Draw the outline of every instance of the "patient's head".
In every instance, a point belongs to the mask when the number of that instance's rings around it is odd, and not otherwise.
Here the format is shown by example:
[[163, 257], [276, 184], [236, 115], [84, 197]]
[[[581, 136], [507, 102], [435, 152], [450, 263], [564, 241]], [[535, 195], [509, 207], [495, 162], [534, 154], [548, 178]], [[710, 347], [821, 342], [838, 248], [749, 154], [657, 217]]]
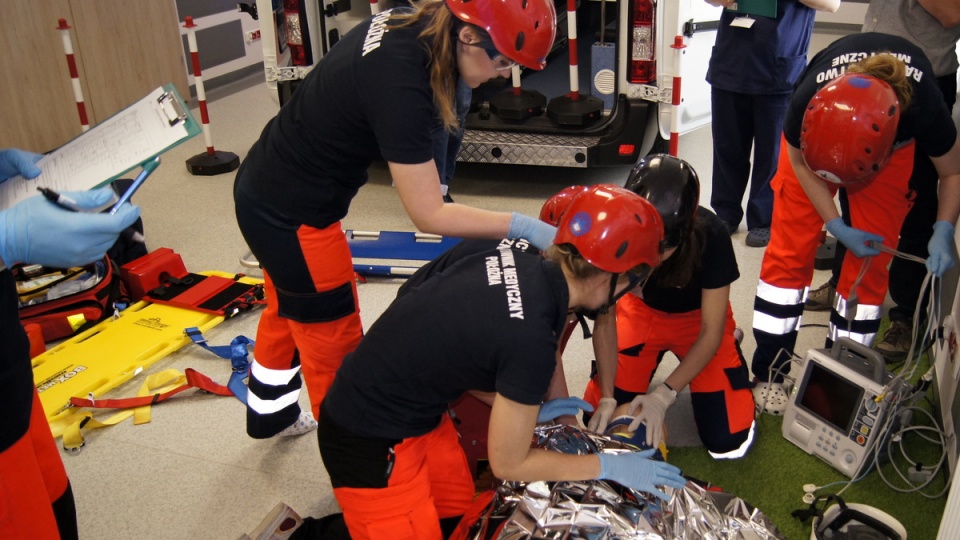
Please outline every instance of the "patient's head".
[[[629, 431], [629, 425], [634, 420], [633, 416], [626, 414], [630, 404], [621, 404], [615, 410], [614, 417], [608, 425], [604, 433], [613, 439], [640, 450], [652, 448], [646, 442], [646, 425], [641, 423], [638, 427], [636, 431]], [[658, 450], [652, 458], [665, 462], [667, 454], [666, 442], [661, 441]], [[667, 429], [665, 424], [663, 438], [665, 441], [667, 434]]]

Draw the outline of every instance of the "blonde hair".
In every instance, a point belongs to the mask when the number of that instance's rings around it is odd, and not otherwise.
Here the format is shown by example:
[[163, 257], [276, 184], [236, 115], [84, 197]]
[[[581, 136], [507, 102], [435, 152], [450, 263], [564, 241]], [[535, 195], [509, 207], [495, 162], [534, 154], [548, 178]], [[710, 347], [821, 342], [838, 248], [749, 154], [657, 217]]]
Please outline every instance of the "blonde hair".
[[905, 111], [910, 105], [912, 98], [912, 87], [907, 77], [907, 65], [890, 53], [880, 53], [866, 58], [849, 66], [846, 72], [863, 74], [875, 77], [888, 83], [896, 93], [900, 106], [901, 112]]
[[581, 280], [588, 279], [604, 272], [584, 259], [571, 244], [563, 244], [559, 245], [551, 245], [543, 254], [544, 258], [558, 264], [565, 269], [575, 278]]
[[427, 48], [429, 55], [430, 84], [434, 97], [434, 101], [444, 126], [449, 132], [454, 132], [460, 127], [455, 107], [456, 59], [456, 47], [451, 36], [458, 27], [458, 20], [446, 6], [444, 0], [414, 0], [411, 4], [413, 11], [391, 15], [390, 20], [396, 23], [391, 27], [400, 28], [423, 24], [423, 29], [418, 36]]
[[[558, 264], [569, 271], [574, 278], [581, 280], [586, 280], [602, 273], [612, 273], [595, 266], [586, 260], [577, 250], [572, 244], [566, 243], [558, 245], [551, 245], [543, 254], [544, 258]], [[645, 276], [650, 272], [651, 268], [648, 264], [641, 264], [627, 271], [630, 273]]]

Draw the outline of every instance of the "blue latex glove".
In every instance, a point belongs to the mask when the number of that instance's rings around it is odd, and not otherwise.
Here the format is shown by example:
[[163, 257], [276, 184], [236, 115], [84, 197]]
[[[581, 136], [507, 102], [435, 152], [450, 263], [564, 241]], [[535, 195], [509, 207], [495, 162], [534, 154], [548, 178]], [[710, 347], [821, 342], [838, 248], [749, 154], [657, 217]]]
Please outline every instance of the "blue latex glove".
[[[124, 203], [115, 214], [74, 212], [59, 207], [38, 194], [0, 213], [0, 258], [8, 267], [19, 262], [62, 268], [83, 265], [100, 259], [115, 242], [120, 233], [135, 222], [140, 213], [139, 207]], [[87, 191], [62, 193], [75, 201], [80, 208], [94, 210], [110, 202], [116, 196], [111, 187]]]
[[513, 239], [524, 238], [540, 250], [545, 250], [552, 244], [556, 235], [556, 228], [544, 222], [534, 218], [513, 212], [508, 233], [508, 238]]
[[928, 250], [929, 256], [926, 260], [926, 269], [937, 277], [942, 277], [944, 272], [954, 266], [955, 262], [953, 256], [954, 232], [954, 226], [950, 223], [946, 221], [937, 221], [933, 226], [934, 232], [928, 244]]
[[539, 410], [537, 420], [538, 423], [547, 422], [561, 416], [578, 414], [580, 410], [584, 410], [588, 412], [593, 412], [593, 406], [582, 399], [577, 397], [568, 397], [550, 400], [542, 404]]
[[881, 236], [848, 226], [839, 217], [832, 220], [826, 224], [826, 229], [849, 249], [853, 254], [859, 258], [878, 255], [880, 253], [878, 249], [872, 246], [867, 244], [867, 242], [874, 241], [879, 244], [883, 242], [883, 238]]
[[21, 175], [29, 179], [37, 177], [42, 171], [34, 164], [43, 157], [39, 154], [16, 149], [5, 149], [0, 151], [0, 183], [15, 175]]
[[631, 452], [614, 454], [604, 453], [599, 454], [601, 466], [601, 472], [598, 479], [608, 479], [635, 490], [644, 491], [665, 500], [670, 498], [654, 486], [665, 485], [679, 489], [686, 485], [686, 481], [680, 474], [680, 469], [665, 462], [650, 459], [657, 449], [648, 449], [640, 452]]

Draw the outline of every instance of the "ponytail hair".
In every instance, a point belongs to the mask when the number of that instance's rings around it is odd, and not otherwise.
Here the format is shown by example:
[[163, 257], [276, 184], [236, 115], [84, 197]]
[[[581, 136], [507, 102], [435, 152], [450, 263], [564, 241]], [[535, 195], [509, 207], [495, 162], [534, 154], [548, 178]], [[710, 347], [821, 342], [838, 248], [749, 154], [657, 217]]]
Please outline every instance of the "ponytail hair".
[[418, 36], [429, 53], [430, 84], [434, 97], [434, 101], [442, 123], [449, 132], [456, 132], [460, 127], [455, 108], [456, 58], [456, 47], [452, 36], [461, 24], [447, 7], [444, 0], [414, 0], [411, 4], [413, 11], [393, 14], [390, 18], [392, 28], [400, 28], [423, 24], [423, 29]]
[[892, 54], [884, 52], [870, 56], [849, 66], [846, 72], [857, 73], [872, 76], [889, 84], [896, 94], [900, 105], [901, 112], [907, 110], [912, 100], [912, 87], [907, 77], [907, 65]]

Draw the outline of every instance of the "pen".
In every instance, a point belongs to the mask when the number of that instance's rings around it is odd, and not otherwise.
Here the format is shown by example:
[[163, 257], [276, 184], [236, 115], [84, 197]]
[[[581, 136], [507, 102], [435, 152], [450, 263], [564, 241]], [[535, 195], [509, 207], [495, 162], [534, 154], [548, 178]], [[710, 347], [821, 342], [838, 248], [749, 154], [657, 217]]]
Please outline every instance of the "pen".
[[[38, 187], [37, 190], [41, 192], [44, 197], [59, 207], [72, 212], [85, 212], [85, 210], [78, 205], [76, 201], [69, 197], [61, 194], [51, 189], [43, 187]], [[142, 234], [131, 226], [123, 230], [121, 234], [125, 239], [140, 243], [144, 243], [145, 239]]]
[[61, 208], [74, 212], [83, 212], [84, 210], [78, 206], [75, 200], [64, 195], [62, 195], [51, 189], [43, 187], [36, 188], [42, 193], [45, 198]]
[[108, 213], [114, 214], [124, 202], [127, 202], [145, 181], [148, 176], [160, 165], [160, 157], [155, 157], [150, 160], [142, 164], [141, 171], [130, 186], [113, 206]]

